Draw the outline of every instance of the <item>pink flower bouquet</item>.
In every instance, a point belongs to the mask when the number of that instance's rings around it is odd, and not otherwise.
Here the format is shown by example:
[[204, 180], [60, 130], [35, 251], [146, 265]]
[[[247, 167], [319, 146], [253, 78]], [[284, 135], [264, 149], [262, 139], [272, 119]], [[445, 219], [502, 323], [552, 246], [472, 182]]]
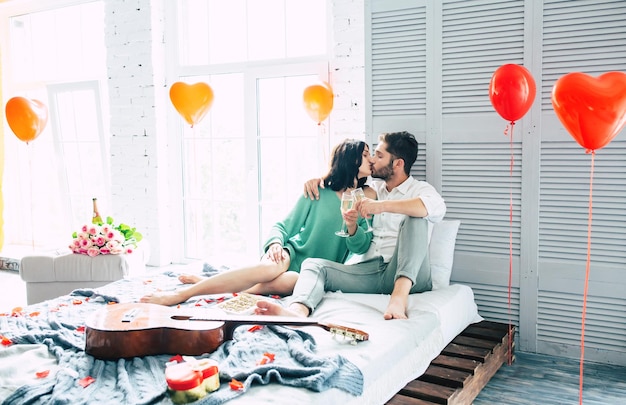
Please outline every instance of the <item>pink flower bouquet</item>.
[[133, 228], [130, 228], [128, 225], [122, 224], [115, 226], [111, 217], [107, 217], [107, 224], [84, 224], [79, 231], [72, 234], [73, 239], [69, 247], [74, 253], [85, 254], [93, 257], [98, 255], [117, 254], [131, 254], [136, 248], [138, 242], [142, 240], [142, 235]]

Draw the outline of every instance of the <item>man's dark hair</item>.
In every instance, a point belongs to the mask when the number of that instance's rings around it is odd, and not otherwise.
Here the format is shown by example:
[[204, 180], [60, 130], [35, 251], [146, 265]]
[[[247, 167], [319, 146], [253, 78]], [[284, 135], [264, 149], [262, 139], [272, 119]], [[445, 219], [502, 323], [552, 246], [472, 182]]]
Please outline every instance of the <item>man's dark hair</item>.
[[[354, 187], [354, 181], [358, 174], [363, 158], [363, 152], [367, 143], [359, 140], [347, 139], [334, 147], [332, 154], [330, 164], [330, 169], [327, 175], [323, 178], [325, 187], [330, 187], [331, 190], [337, 191], [349, 188]], [[358, 180], [356, 187], [362, 187], [367, 179], [367, 177]]]
[[407, 175], [410, 175], [411, 168], [417, 158], [419, 146], [417, 141], [413, 135], [405, 130], [401, 132], [384, 133], [379, 136], [379, 141], [386, 143], [386, 150], [395, 158], [401, 158], [404, 162], [404, 170]]

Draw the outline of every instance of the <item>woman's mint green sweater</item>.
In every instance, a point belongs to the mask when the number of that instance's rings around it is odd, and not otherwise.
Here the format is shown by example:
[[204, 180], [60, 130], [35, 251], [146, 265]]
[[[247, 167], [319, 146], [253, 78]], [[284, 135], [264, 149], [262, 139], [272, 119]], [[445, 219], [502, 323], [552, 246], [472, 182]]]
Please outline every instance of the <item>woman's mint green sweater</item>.
[[300, 197], [295, 206], [285, 219], [276, 223], [271, 229], [264, 247], [265, 252], [271, 244], [277, 241], [289, 250], [291, 262], [288, 270], [299, 272], [302, 262], [308, 258], [321, 258], [341, 263], [346, 260], [350, 252], [357, 254], [366, 252], [372, 239], [372, 233], [364, 233], [362, 226], [366, 226], [363, 219], [359, 217], [359, 227], [353, 236], [346, 238], [335, 235], [336, 231], [340, 230], [343, 222], [340, 209], [340, 200], [335, 191], [328, 189], [320, 189], [320, 197], [318, 201]]

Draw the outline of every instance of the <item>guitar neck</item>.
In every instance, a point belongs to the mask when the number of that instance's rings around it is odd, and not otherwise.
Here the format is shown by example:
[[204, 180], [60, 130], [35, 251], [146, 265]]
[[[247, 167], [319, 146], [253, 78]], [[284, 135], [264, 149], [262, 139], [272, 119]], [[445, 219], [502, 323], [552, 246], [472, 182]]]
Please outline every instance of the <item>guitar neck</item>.
[[334, 335], [338, 334], [355, 340], [362, 341], [368, 340], [368, 333], [359, 330], [335, 324], [320, 322], [311, 318], [305, 318], [265, 315], [227, 315], [229, 314], [220, 315], [212, 314], [209, 316], [196, 315], [188, 319], [191, 321], [222, 321], [232, 325], [250, 324], [255, 325], [271, 325], [294, 326], [318, 326], [330, 332]]
[[318, 326], [327, 330], [331, 329], [329, 324], [319, 322], [311, 318], [302, 318], [282, 316], [262, 315], [227, 315], [229, 314], [219, 315], [212, 314], [207, 316], [201, 315], [195, 315], [188, 320], [194, 321], [221, 321], [230, 323], [243, 324], [272, 325], [295, 326]]

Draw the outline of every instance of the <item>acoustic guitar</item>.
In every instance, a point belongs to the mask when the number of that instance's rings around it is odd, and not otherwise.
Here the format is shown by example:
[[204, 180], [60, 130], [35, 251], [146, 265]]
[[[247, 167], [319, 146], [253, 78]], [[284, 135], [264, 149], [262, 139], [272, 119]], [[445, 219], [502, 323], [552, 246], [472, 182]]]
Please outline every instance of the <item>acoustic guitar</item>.
[[287, 326], [304, 326], [311, 325], [321, 327], [335, 335], [342, 336], [354, 344], [368, 340], [368, 334], [362, 331], [334, 324], [319, 322], [309, 318], [257, 315], [230, 315], [216, 309], [194, 308], [177, 308], [145, 303], [122, 303], [107, 306], [91, 315], [86, 321], [86, 335], [85, 352], [99, 359], [110, 360], [161, 354], [199, 355], [214, 352], [224, 341], [232, 339], [233, 328], [244, 324], [259, 325], [277, 324]]

